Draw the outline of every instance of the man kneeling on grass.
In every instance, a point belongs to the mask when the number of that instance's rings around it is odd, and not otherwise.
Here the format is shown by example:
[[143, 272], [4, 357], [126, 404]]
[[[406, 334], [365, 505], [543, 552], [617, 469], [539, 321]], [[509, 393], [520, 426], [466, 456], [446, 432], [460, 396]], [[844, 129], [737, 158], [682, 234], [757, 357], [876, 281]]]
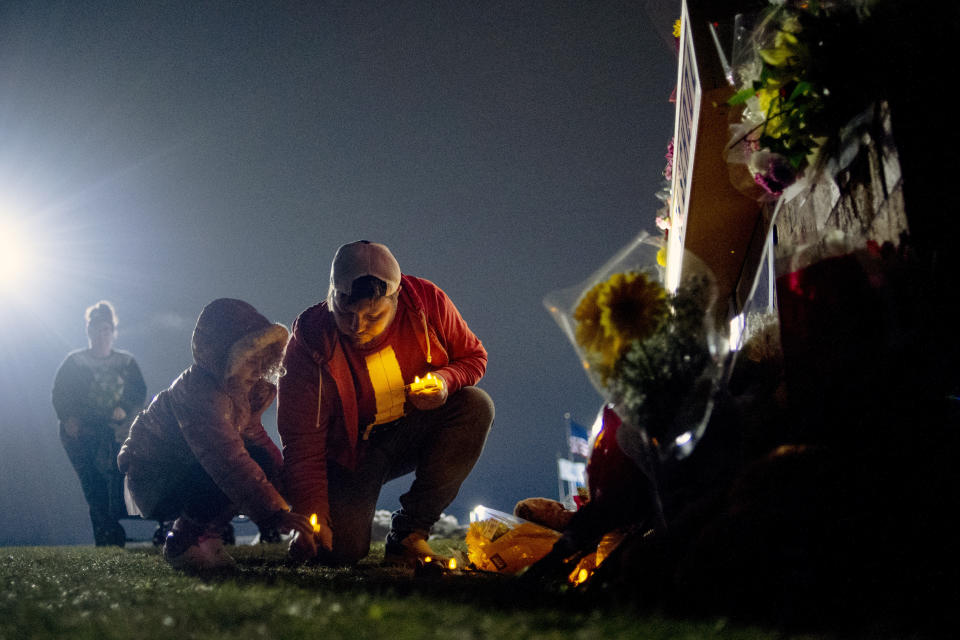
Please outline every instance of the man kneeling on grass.
[[444, 292], [427, 280], [403, 274], [393, 254], [382, 244], [359, 241], [341, 246], [333, 260], [327, 299], [303, 312], [295, 322], [283, 364], [287, 372], [279, 382], [278, 427], [284, 448], [284, 479], [289, 498], [297, 511], [318, 514], [318, 542], [333, 541], [328, 552], [299, 534], [294, 536], [289, 550], [294, 560], [312, 560], [335, 565], [356, 563], [367, 555], [371, 542], [371, 524], [382, 485], [388, 481], [414, 471], [414, 480], [393, 516], [385, 548], [386, 562], [411, 565], [436, 555], [427, 542], [430, 529], [455, 496], [480, 455], [494, 417], [493, 400], [475, 385], [485, 373], [488, 353]]
[[136, 418], [118, 457], [119, 468], [124, 471], [129, 505], [148, 518], [160, 520], [176, 519], [162, 549], [165, 559], [174, 567], [193, 570], [230, 568], [235, 560], [223, 549], [222, 532], [239, 512], [249, 516], [263, 532], [297, 531], [302, 544], [315, 540], [309, 519], [292, 511], [276, 487], [280, 477], [281, 453], [262, 427], [261, 416], [276, 397], [276, 385], [267, 379], [276, 379], [289, 331], [281, 324], [273, 324], [247, 303], [237, 299], [218, 299], [204, 307], [192, 336], [193, 363]]

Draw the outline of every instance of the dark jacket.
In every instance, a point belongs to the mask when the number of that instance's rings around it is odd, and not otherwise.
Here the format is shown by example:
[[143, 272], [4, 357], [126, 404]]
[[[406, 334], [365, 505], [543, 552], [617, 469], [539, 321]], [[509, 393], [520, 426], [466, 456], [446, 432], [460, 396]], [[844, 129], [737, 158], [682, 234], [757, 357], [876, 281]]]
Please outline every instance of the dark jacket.
[[143, 406], [146, 395], [146, 385], [136, 361], [130, 353], [114, 349], [106, 359], [95, 359], [88, 348], [71, 352], [58, 369], [52, 391], [52, 402], [61, 423], [72, 417], [79, 421], [82, 434], [93, 430], [106, 429], [113, 421], [112, 415], [116, 407], [122, 407], [130, 421]]

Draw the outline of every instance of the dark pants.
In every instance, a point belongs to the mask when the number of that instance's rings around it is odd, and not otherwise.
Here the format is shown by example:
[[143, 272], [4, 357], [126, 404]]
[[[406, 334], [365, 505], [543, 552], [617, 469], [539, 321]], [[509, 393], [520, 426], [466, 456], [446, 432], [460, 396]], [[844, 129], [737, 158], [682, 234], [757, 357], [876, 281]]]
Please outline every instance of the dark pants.
[[[238, 513], [239, 509], [217, 485], [198, 462], [185, 473], [174, 479], [151, 513], [143, 515], [161, 521], [169, 521], [184, 516], [197, 525], [209, 525], [215, 529], [226, 526]], [[258, 447], [248, 446], [247, 450], [252, 459], [264, 470], [270, 481], [276, 483], [278, 472], [273, 467], [273, 460], [267, 451]]]
[[60, 438], [67, 455], [77, 474], [88, 507], [96, 546], [114, 545], [125, 546], [126, 534], [118, 519], [127, 516], [123, 498], [123, 476], [117, 467], [116, 459], [120, 446], [115, 440], [113, 429], [108, 427], [96, 428], [83, 425], [77, 437], [68, 437], [61, 426]]
[[321, 557], [321, 561], [333, 564], [353, 564], [367, 555], [370, 546], [372, 521], [381, 488], [386, 482], [414, 471], [416, 476], [409, 490], [400, 497], [401, 508], [393, 514], [391, 535], [400, 538], [413, 531], [428, 532], [446, 507], [453, 501], [481, 453], [494, 417], [494, 404], [485, 391], [475, 387], [465, 387], [450, 396], [443, 406], [431, 411], [416, 411], [394, 422], [375, 427], [361, 447], [361, 460], [357, 470], [351, 471], [332, 463], [328, 468], [329, 505], [334, 546], [332, 552]]

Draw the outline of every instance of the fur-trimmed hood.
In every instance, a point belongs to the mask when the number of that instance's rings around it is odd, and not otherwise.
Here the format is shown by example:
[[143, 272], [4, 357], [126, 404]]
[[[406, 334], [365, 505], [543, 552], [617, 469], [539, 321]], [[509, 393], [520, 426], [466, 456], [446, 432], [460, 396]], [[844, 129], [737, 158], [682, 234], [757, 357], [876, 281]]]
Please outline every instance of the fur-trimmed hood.
[[273, 344], [285, 345], [288, 337], [288, 330], [281, 324], [271, 323], [250, 304], [238, 299], [222, 298], [213, 301], [204, 307], [198, 319], [192, 338], [192, 351], [195, 364], [212, 374], [219, 380], [225, 381], [240, 363], [249, 356]]

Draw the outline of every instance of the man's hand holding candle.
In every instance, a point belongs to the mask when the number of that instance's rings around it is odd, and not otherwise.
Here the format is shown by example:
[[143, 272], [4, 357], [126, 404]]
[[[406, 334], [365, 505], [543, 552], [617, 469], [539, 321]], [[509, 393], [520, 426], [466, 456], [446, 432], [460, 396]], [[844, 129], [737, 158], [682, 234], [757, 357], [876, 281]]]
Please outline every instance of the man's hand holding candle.
[[409, 386], [408, 396], [410, 401], [418, 410], [425, 411], [435, 409], [445, 404], [448, 396], [447, 384], [441, 374], [429, 372], [422, 378], [416, 376], [414, 380]]

